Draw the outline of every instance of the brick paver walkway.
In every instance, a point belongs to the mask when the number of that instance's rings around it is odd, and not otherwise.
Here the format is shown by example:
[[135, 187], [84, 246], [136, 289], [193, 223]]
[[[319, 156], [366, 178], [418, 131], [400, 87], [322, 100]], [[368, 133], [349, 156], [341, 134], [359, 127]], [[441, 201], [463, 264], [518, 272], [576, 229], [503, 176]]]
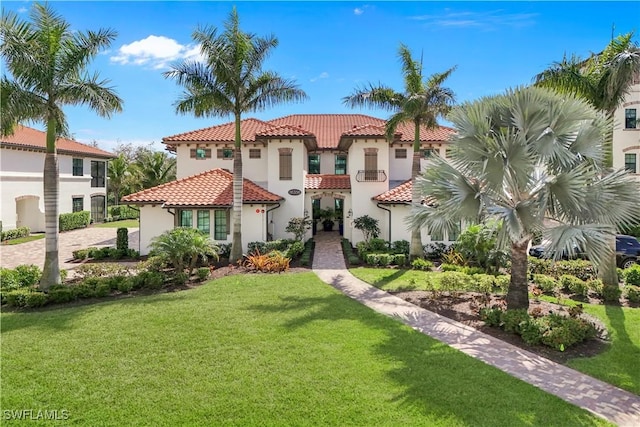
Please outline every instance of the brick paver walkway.
[[316, 243], [313, 262], [313, 270], [323, 281], [334, 286], [348, 296], [381, 313], [399, 320], [417, 330], [511, 375], [559, 397], [568, 402], [581, 407], [609, 421], [621, 426], [640, 427], [640, 397], [492, 337], [465, 325], [414, 305], [369, 285], [350, 274], [345, 266], [340, 241], [340, 236], [336, 233], [318, 233], [315, 237]]
[[[72, 269], [80, 264], [70, 262], [72, 259], [72, 252], [76, 250], [91, 247], [115, 246], [116, 242], [116, 238], [117, 228], [106, 228], [90, 227], [85, 229], [73, 230], [59, 234], [59, 257], [61, 269]], [[22, 264], [35, 264], [41, 268], [44, 266], [45, 248], [45, 239], [42, 239], [17, 245], [0, 245], [0, 267], [12, 268]], [[129, 247], [138, 250], [139, 228], [129, 228]]]

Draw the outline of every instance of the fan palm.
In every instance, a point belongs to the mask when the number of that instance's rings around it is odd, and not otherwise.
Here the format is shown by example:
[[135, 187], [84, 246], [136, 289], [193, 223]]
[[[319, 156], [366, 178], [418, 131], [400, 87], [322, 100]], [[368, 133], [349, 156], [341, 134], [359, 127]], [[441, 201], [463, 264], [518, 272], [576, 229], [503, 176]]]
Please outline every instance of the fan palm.
[[460, 219], [472, 223], [495, 219], [502, 223], [497, 238], [501, 248], [509, 249], [511, 261], [511, 280], [507, 296], [509, 309], [528, 307], [527, 276], [527, 250], [534, 235], [543, 232], [551, 242], [551, 253], [573, 252], [575, 246], [583, 247], [591, 260], [600, 268], [610, 255], [609, 240], [618, 225], [629, 221], [640, 206], [638, 198], [640, 185], [624, 171], [604, 173], [600, 166], [604, 155], [603, 145], [608, 123], [596, 110], [580, 99], [561, 95], [545, 89], [532, 87], [508, 91], [505, 95], [481, 99], [455, 109], [448, 117], [456, 129], [450, 157], [445, 159], [436, 156], [417, 183], [420, 195], [430, 195], [434, 202], [414, 207], [410, 220], [411, 226], [426, 226], [439, 232], [450, 230]]
[[164, 73], [165, 77], [175, 79], [177, 83], [185, 87], [185, 91], [175, 104], [177, 112], [183, 114], [191, 112], [197, 117], [224, 117], [233, 115], [235, 123], [235, 144], [233, 164], [233, 232], [230, 262], [235, 262], [242, 257], [242, 238], [241, 234], [242, 214], [242, 196], [241, 115], [247, 112], [261, 111], [278, 103], [304, 100], [307, 95], [292, 82], [271, 71], [262, 71], [262, 64], [278, 43], [275, 37], [260, 38], [255, 35], [240, 30], [238, 15], [234, 7], [222, 33], [218, 36], [218, 29], [211, 27], [200, 27], [194, 31], [192, 37], [200, 46], [201, 55], [205, 58], [205, 62], [189, 61], [174, 65], [170, 71]]
[[59, 185], [58, 162], [56, 152], [56, 138], [68, 134], [68, 127], [62, 105], [86, 105], [101, 116], [108, 117], [113, 113], [121, 110], [122, 101], [104, 79], [100, 80], [98, 74], [88, 74], [86, 69], [90, 61], [103, 49], [107, 48], [117, 35], [114, 31], [107, 29], [83, 32], [72, 30], [67, 22], [47, 5], [35, 4], [30, 13], [31, 22], [23, 21], [14, 13], [3, 14], [0, 26], [1, 45], [0, 52], [10, 76], [2, 76], [2, 133], [7, 134], [12, 132], [15, 124], [23, 121], [40, 122], [46, 126], [46, 150], [44, 168], [45, 229], [46, 235], [45, 263], [40, 285], [43, 290], [60, 281], [58, 250], [58, 201]]
[[143, 189], [154, 187], [173, 180], [176, 178], [176, 158], [169, 155], [165, 152], [159, 151], [143, 151], [134, 164], [138, 185]]
[[[409, 48], [401, 43], [398, 54], [401, 62], [404, 81], [404, 92], [395, 92], [392, 88], [382, 85], [369, 84], [364, 87], [356, 89], [353, 93], [343, 99], [343, 103], [351, 107], [368, 107], [379, 108], [394, 112], [386, 124], [386, 136], [388, 140], [392, 141], [398, 125], [404, 122], [414, 123], [414, 138], [412, 164], [412, 178], [415, 189], [415, 180], [420, 172], [420, 130], [423, 125], [428, 129], [438, 128], [437, 118], [447, 115], [455, 101], [453, 90], [441, 86], [457, 67], [453, 67], [442, 73], [436, 73], [423, 80], [423, 65], [412, 57]], [[414, 227], [411, 231], [410, 257], [415, 258], [423, 255], [420, 229]], [[413, 190], [412, 198], [414, 204], [419, 202], [418, 194]]]

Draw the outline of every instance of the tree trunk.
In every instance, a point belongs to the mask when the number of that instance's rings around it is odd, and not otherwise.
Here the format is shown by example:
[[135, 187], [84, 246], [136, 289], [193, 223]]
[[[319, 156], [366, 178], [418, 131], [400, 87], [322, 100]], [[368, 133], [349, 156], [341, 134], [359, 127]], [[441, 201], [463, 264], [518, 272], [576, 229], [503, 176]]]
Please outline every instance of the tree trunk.
[[506, 297], [507, 309], [528, 309], [529, 305], [528, 288], [528, 276], [527, 278], [528, 265], [527, 250], [529, 242], [528, 240], [524, 242], [512, 243], [510, 252], [511, 254], [511, 279]]
[[[420, 173], [420, 136], [419, 132], [420, 128], [420, 122], [415, 123], [414, 147], [412, 161], [412, 203], [414, 206], [420, 203], [421, 196], [418, 192], [416, 186], [416, 178]], [[422, 244], [420, 228], [411, 229], [411, 237], [409, 259], [413, 260], [424, 256], [424, 252]]]
[[241, 150], [240, 115], [236, 113], [235, 120], [236, 129], [233, 165], [233, 207], [232, 218], [233, 228], [232, 243], [229, 261], [232, 265], [242, 258], [243, 251], [241, 230], [242, 224], [243, 179], [243, 172]]
[[58, 239], [59, 235], [58, 208], [59, 185], [58, 162], [55, 151], [52, 153], [46, 153], [44, 167], [43, 181], [44, 189], [45, 221], [45, 261], [42, 276], [39, 285], [40, 289], [46, 292], [53, 285], [61, 283], [59, 264], [59, 250]]
[[619, 302], [619, 299], [614, 296], [619, 295], [619, 284], [617, 272], [616, 253], [616, 244], [615, 235], [612, 235], [609, 240], [609, 252], [604, 259], [602, 264], [598, 270], [599, 277], [602, 281], [605, 288], [609, 288], [613, 290], [608, 292], [606, 291], [602, 293], [605, 295], [605, 301], [612, 302]]

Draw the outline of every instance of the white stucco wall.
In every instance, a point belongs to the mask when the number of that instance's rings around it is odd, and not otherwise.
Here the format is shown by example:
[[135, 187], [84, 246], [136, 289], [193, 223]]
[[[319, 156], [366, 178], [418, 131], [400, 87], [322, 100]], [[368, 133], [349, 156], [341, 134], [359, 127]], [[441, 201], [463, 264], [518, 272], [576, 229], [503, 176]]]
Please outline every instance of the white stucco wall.
[[[207, 171], [216, 168], [226, 169], [233, 172], [233, 159], [217, 159], [217, 150], [224, 148], [233, 149], [233, 144], [209, 144], [184, 144], [178, 145], [176, 149], [177, 161], [177, 179], [179, 179]], [[267, 181], [268, 159], [268, 149], [261, 144], [244, 144], [242, 150], [243, 172], [243, 177], [249, 179], [257, 183], [264, 183]], [[196, 159], [190, 157], [190, 150], [195, 148], [202, 148], [211, 149], [211, 158], [207, 159]], [[261, 152], [261, 159], [250, 159], [250, 149], [259, 149]]]
[[[1, 205], [0, 212], [4, 230], [24, 225], [31, 226], [31, 232], [44, 231], [44, 210], [43, 179], [44, 153], [7, 149], [2, 149], [0, 155], [0, 183]], [[106, 161], [102, 159], [83, 158], [83, 176], [72, 176], [72, 159], [77, 157], [62, 154], [58, 154], [59, 168], [59, 197], [58, 208], [60, 214], [72, 212], [72, 197], [83, 197], [83, 210], [91, 211], [91, 195], [106, 195], [106, 187], [91, 187], [91, 160]], [[37, 206], [38, 212], [32, 212], [31, 207], [37, 205], [29, 203], [29, 218], [19, 218], [17, 212], [20, 207], [15, 200], [28, 198], [38, 199]]]
[[[614, 114], [613, 153], [613, 167], [616, 169], [621, 169], [625, 167], [625, 154], [636, 154], [636, 172], [635, 177], [640, 180], [640, 84], [635, 84], [632, 88], [624, 103], [618, 108]], [[636, 109], [637, 124], [635, 129], [625, 129], [625, 109]]]

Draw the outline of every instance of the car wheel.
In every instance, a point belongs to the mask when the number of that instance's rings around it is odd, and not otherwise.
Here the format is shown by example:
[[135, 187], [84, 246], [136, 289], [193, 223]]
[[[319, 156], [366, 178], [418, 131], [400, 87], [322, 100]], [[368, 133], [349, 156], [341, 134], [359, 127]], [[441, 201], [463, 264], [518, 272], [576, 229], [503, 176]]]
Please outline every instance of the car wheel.
[[636, 265], [636, 260], [632, 258], [630, 258], [623, 260], [623, 261], [620, 268], [625, 269], [632, 267], [635, 263]]

